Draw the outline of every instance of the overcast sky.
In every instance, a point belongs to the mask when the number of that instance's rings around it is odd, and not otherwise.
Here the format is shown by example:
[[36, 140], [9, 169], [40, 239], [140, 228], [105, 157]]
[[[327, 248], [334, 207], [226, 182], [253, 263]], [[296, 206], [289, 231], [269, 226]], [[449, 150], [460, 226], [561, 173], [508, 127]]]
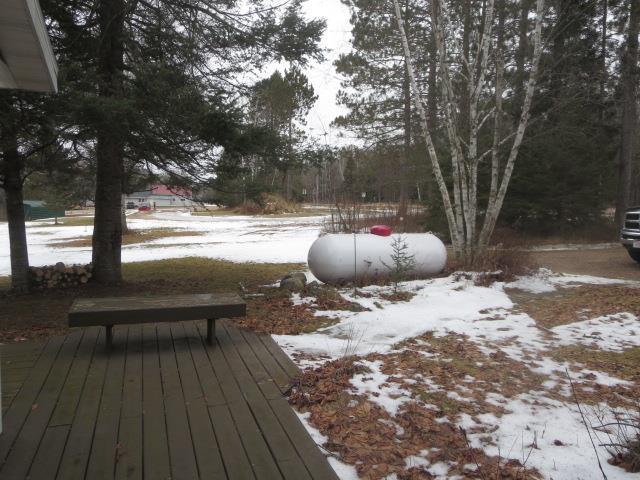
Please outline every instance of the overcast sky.
[[[333, 63], [340, 55], [350, 51], [351, 27], [349, 20], [349, 9], [339, 0], [306, 0], [302, 5], [303, 12], [308, 20], [321, 18], [326, 20], [326, 29], [321, 41], [321, 46], [324, 51], [325, 61], [321, 63], [311, 62], [304, 71], [313, 86], [318, 99], [315, 105], [307, 117], [307, 131], [320, 143], [326, 142], [332, 145], [342, 145], [354, 142], [350, 137], [349, 132], [342, 132], [342, 138], [339, 130], [331, 127], [332, 121], [346, 110], [336, 104], [336, 96], [340, 87], [340, 78], [336, 72]], [[254, 82], [271, 75], [276, 69], [283, 72], [290, 66], [285, 62], [279, 62], [268, 66], [256, 75], [249, 72], [248, 82]]]
[[310, 133], [320, 138], [326, 133], [327, 144], [344, 144], [347, 140], [338, 138], [338, 131], [329, 127], [334, 118], [345, 111], [336, 104], [336, 95], [340, 86], [340, 79], [333, 66], [333, 61], [337, 59], [340, 54], [348, 52], [350, 48], [351, 29], [349, 21], [349, 9], [338, 0], [308, 0], [303, 5], [303, 10], [308, 18], [325, 18], [327, 22], [327, 27], [322, 40], [322, 47], [327, 50], [325, 55], [326, 59], [322, 64], [312, 63], [306, 73], [313, 85], [315, 91], [319, 98], [308, 117], [308, 126]]

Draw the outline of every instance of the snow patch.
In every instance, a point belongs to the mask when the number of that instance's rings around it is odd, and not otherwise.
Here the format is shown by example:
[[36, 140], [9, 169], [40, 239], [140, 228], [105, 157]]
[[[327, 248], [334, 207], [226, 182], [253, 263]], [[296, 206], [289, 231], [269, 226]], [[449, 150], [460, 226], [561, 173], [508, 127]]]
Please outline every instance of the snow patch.
[[569, 345], [580, 344], [606, 351], [620, 352], [626, 349], [640, 346], [640, 321], [637, 316], [630, 313], [619, 313], [554, 327], [550, 330], [557, 336], [556, 344], [561, 345]]
[[581, 284], [608, 285], [623, 284], [640, 286], [640, 282], [583, 275], [557, 274], [545, 268], [541, 268], [535, 273], [531, 275], [523, 276], [518, 277], [515, 281], [507, 283], [504, 286], [508, 288], [518, 289], [532, 293], [542, 293], [553, 292], [559, 287], [569, 287]]
[[388, 376], [382, 373], [380, 369], [382, 365], [382, 361], [369, 362], [371, 361], [362, 361], [357, 362], [371, 371], [361, 374], [356, 374], [350, 381], [351, 385], [355, 388], [357, 394], [366, 395], [369, 400], [385, 409], [392, 417], [396, 415], [400, 407], [411, 399], [411, 393], [406, 390], [399, 387], [394, 383], [387, 383]]
[[[249, 216], [193, 216], [188, 212], [156, 212], [140, 218], [127, 218], [128, 227], [134, 230], [161, 228], [195, 232], [193, 236], [169, 236], [139, 244], [125, 245], [122, 249], [122, 261], [126, 263], [173, 258], [200, 257], [240, 262], [287, 263], [306, 263], [308, 250], [320, 233], [324, 216], [304, 217], [294, 216], [282, 218]], [[92, 234], [93, 226], [50, 226], [50, 221], [27, 222], [27, 232], [31, 265], [43, 265], [59, 261], [70, 264], [88, 263], [91, 259], [91, 247], [55, 247], [50, 244], [75, 239]], [[0, 229], [0, 263], [0, 275], [10, 275], [8, 227]]]

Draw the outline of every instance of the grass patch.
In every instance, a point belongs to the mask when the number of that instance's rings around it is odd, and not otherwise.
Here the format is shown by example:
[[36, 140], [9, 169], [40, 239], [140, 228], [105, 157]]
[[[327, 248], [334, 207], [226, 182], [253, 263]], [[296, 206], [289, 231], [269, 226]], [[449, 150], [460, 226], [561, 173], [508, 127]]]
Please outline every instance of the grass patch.
[[564, 288], [547, 294], [533, 294], [517, 291], [508, 292], [513, 300], [517, 303], [519, 308], [533, 318], [538, 325], [548, 328], [612, 314], [626, 312], [640, 316], [640, 289], [631, 287], [616, 285], [583, 285], [575, 288]]
[[[191, 293], [189, 289], [197, 289], [192, 293], [204, 293], [211, 290], [220, 291], [238, 291], [241, 282], [246, 288], [255, 288], [262, 285], [272, 283], [292, 270], [301, 269], [301, 264], [244, 263], [240, 263], [196, 257], [143, 262], [138, 262], [123, 264], [123, 275], [125, 282], [139, 282], [146, 283], [152, 281], [156, 284], [155, 290], [165, 290], [161, 293], [169, 293], [170, 289], [175, 287], [182, 291], [175, 293]], [[169, 290], [161, 286], [167, 286]]]
[[[58, 224], [52, 223], [47, 223], [35, 222], [35, 224], [30, 225], [29, 228], [53, 227], [70, 226], [93, 226], [94, 222], [94, 218], [85, 216], [79, 216], [75, 217], [62, 217], [58, 218]], [[45, 222], [53, 221], [53, 219], [50, 219]]]
[[191, 214], [193, 216], [209, 216], [213, 217], [218, 216], [227, 216], [238, 215], [238, 212], [234, 210], [236, 209], [224, 207], [226, 208], [211, 209], [196, 211], [192, 211]]
[[592, 370], [602, 371], [612, 376], [635, 382], [640, 382], [640, 347], [631, 348], [620, 352], [603, 351], [580, 345], [572, 345], [557, 348], [553, 351], [552, 358], [557, 361], [562, 362], [568, 361], [581, 364]]
[[209, 216], [213, 217], [220, 216], [237, 216], [239, 215], [246, 216], [272, 218], [286, 218], [311, 217], [325, 215], [329, 212], [325, 210], [315, 209], [304, 209], [298, 212], [294, 213], [266, 214], [250, 214], [238, 208], [221, 208], [221, 209], [202, 211], [192, 212], [191, 216]]
[[[634, 406], [637, 408], [640, 395], [640, 348], [636, 347], [619, 352], [604, 351], [580, 345], [573, 345], [556, 348], [550, 353], [552, 358], [559, 362], [568, 362], [570, 371], [579, 400], [582, 404], [594, 406], [606, 404], [612, 409], [624, 410]], [[622, 384], [604, 385], [596, 382], [596, 376], [591, 372], [585, 372], [584, 369], [605, 373], [613, 377], [629, 381], [627, 385]]]
[[[296, 264], [238, 263], [202, 258], [192, 257], [180, 259], [174, 259], [122, 264], [124, 281], [120, 285], [107, 287], [91, 283], [79, 288], [40, 291], [25, 295], [0, 294], [0, 344], [19, 340], [49, 336], [67, 332], [67, 313], [73, 300], [80, 297], [143, 296], [219, 292], [236, 292], [240, 290], [240, 284], [249, 289], [255, 289], [264, 284], [270, 284], [290, 271], [302, 267]], [[1, 281], [9, 286], [9, 277], [0, 277]]]
[[[122, 236], [122, 245], [128, 245], [142, 243], [163, 238], [172, 237], [195, 236], [203, 235], [205, 232], [195, 231], [190, 231], [173, 228], [154, 228], [143, 230], [130, 230]], [[87, 235], [75, 239], [62, 241], [49, 244], [51, 246], [57, 248], [82, 247], [92, 247], [92, 235]]]

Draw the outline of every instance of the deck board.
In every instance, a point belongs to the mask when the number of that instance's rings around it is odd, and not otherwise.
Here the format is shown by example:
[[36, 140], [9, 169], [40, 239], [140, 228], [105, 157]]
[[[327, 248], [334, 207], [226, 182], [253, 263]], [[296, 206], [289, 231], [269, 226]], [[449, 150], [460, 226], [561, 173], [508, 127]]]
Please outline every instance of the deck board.
[[[216, 322], [216, 342], [213, 348], [207, 350], [213, 367], [221, 386], [236, 428], [242, 441], [245, 452], [249, 460], [254, 473], [257, 479], [271, 479], [276, 480], [282, 478], [275, 461], [262, 435], [250, 407], [239, 386], [241, 380], [237, 379], [235, 372], [228, 360], [227, 356], [222, 352], [228, 341], [220, 336], [223, 331], [223, 322]], [[204, 336], [204, 325], [199, 325], [202, 336]]]
[[[117, 354], [109, 355], [98, 415], [96, 420], [91, 452], [88, 463], [86, 476], [92, 480], [113, 479], [115, 470], [115, 461], [119, 456], [118, 436], [119, 420], [121, 415], [125, 358], [125, 351], [117, 351]], [[114, 341], [118, 343], [116, 349], [124, 350], [124, 345], [127, 338], [128, 330], [120, 329], [114, 332]]]
[[218, 478], [224, 475], [224, 468], [216, 438], [202, 390], [194, 364], [183, 324], [174, 324], [171, 329], [178, 368], [181, 374], [180, 378], [182, 385], [187, 413], [198, 471], [201, 478]]
[[143, 470], [145, 478], [169, 479], [171, 474], [169, 459], [169, 452], [164, 404], [164, 392], [163, 392], [158, 349], [157, 330], [156, 326], [147, 325], [143, 327], [143, 372], [142, 378], [143, 396]]
[[0, 474], [3, 479], [20, 479], [26, 477], [48, 425], [49, 420], [56, 405], [57, 399], [65, 381], [71, 364], [82, 337], [82, 332], [74, 332], [66, 338], [52, 366], [48, 375], [31, 408], [20, 431], [11, 448], [11, 452], [4, 464]]
[[98, 339], [77, 406], [58, 470], [56, 478], [61, 480], [71, 478], [85, 478], [87, 464], [92, 448], [92, 440], [101, 400], [107, 366], [108, 355], [99, 347], [100, 340], [104, 338], [103, 333], [99, 331]]
[[37, 397], [49, 373], [61, 347], [65, 339], [64, 337], [60, 337], [50, 340], [43, 348], [43, 352], [38, 359], [31, 370], [26, 376], [10, 407], [3, 414], [3, 432], [0, 438], [0, 465], [4, 465], [12, 447], [21, 430], [23, 425], [30, 413], [31, 413]]
[[115, 474], [115, 479], [140, 480], [143, 476], [143, 408], [142, 403], [143, 399], [142, 348], [142, 328], [138, 326], [130, 327], [127, 344], [120, 424], [118, 435], [118, 455]]
[[298, 369], [270, 337], [239, 330], [229, 321], [217, 321], [215, 345], [206, 345], [206, 324], [202, 321], [176, 323], [119, 326], [114, 329], [114, 348], [108, 352], [104, 347], [104, 330], [98, 327], [79, 329], [39, 344], [26, 342], [2, 347], [2, 384], [3, 390], [4, 432], [0, 437], [0, 478], [75, 479], [148, 479], [315, 480], [336, 480], [337, 476], [283, 396]]
[[244, 342], [241, 334], [235, 329], [222, 326], [218, 334], [225, 353], [239, 382], [244, 395], [253, 411], [262, 434], [276, 460], [279, 469], [284, 478], [294, 480], [301, 477], [299, 471], [305, 471], [304, 465], [297, 455], [295, 448], [289, 440], [268, 402], [268, 398], [276, 398], [279, 391], [272, 380], [267, 375], [248, 345]]
[[169, 324], [158, 325], [158, 344], [160, 359], [160, 365], [165, 405], [165, 416], [167, 427], [167, 435], [169, 446], [169, 456], [171, 468], [171, 478], [177, 480], [188, 480], [198, 477], [197, 467], [185, 402], [177, 364]]

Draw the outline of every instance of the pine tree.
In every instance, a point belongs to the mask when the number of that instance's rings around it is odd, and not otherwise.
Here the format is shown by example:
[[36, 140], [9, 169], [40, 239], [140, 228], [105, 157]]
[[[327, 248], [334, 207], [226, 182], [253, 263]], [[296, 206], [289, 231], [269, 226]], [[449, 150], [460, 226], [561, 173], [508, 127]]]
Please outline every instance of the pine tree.
[[282, 60], [303, 63], [308, 57], [321, 57], [317, 42], [324, 28], [323, 21], [305, 21], [300, 14], [300, 0], [281, 8], [265, 8], [267, 3], [205, 0], [188, 1], [132, 2], [124, 0], [98, 0], [65, 4], [49, 0], [43, 2], [43, 9], [51, 19], [52, 31], [61, 61], [69, 63], [64, 83], [78, 94], [70, 113], [84, 136], [80, 147], [96, 157], [95, 225], [93, 239], [94, 278], [99, 282], [114, 283], [121, 279], [120, 257], [122, 232], [121, 205], [126, 162], [140, 162], [170, 176], [175, 183], [192, 181], [214, 171], [220, 158], [213, 147], [232, 148], [239, 146], [242, 127], [233, 104], [243, 90], [243, 85], [236, 85], [238, 76], [243, 72], [260, 70], [269, 61]]
[[15, 91], [1, 90], [0, 95], [0, 186], [5, 192], [9, 234], [12, 289], [23, 292], [29, 290], [29, 263], [23, 200], [24, 182], [33, 171], [44, 168], [44, 164], [53, 159], [64, 159], [64, 155], [52, 154], [64, 150], [59, 141], [59, 136], [63, 127], [55, 126], [56, 111], [60, 110], [59, 99], [50, 95]]
[[613, 199], [616, 125], [607, 89], [602, 90], [601, 25], [596, 3], [576, 0], [555, 0], [546, 28], [547, 47], [541, 59], [541, 76], [538, 86], [537, 99], [532, 110], [533, 121], [521, 151], [521, 159], [515, 172], [503, 213], [503, 223], [539, 233], [546, 233], [574, 228], [599, 220], [601, 212]]
[[392, 252], [390, 255], [391, 263], [389, 264], [382, 262], [389, 271], [390, 273], [390, 278], [394, 288], [394, 293], [398, 293], [398, 286], [401, 281], [407, 280], [409, 274], [415, 270], [416, 263], [414, 255], [408, 253], [409, 247], [405, 236], [394, 236], [391, 244]]
[[[379, 149], [397, 166], [391, 177], [396, 183], [397, 199], [401, 205], [399, 215], [403, 214], [409, 195], [411, 177], [415, 178], [419, 137], [414, 134], [418, 125], [411, 99], [411, 89], [405, 61], [392, 10], [387, 3], [368, 0], [358, 0], [353, 2], [344, 2], [350, 7], [353, 38], [351, 52], [341, 56], [335, 64], [337, 71], [345, 77], [338, 99], [350, 111], [335, 120], [335, 125], [354, 131], [368, 150]], [[408, 38], [412, 46], [422, 46], [427, 40], [431, 48], [432, 34], [425, 3], [412, 0], [404, 0], [402, 4]], [[419, 53], [415, 62], [421, 66], [417, 80], [427, 94], [428, 111], [431, 118], [435, 119], [437, 115], [434, 59], [432, 50], [415, 49]]]
[[269, 167], [274, 167], [282, 173], [283, 185], [283, 192], [287, 199], [291, 199], [292, 193], [291, 177], [292, 171], [301, 167], [304, 157], [304, 145], [305, 135], [302, 128], [305, 124], [307, 114], [317, 100], [313, 87], [300, 69], [294, 66], [286, 71], [283, 76], [278, 70], [268, 78], [257, 82], [252, 88], [250, 103], [250, 115], [256, 124], [266, 127], [279, 134], [284, 141], [285, 150]]

